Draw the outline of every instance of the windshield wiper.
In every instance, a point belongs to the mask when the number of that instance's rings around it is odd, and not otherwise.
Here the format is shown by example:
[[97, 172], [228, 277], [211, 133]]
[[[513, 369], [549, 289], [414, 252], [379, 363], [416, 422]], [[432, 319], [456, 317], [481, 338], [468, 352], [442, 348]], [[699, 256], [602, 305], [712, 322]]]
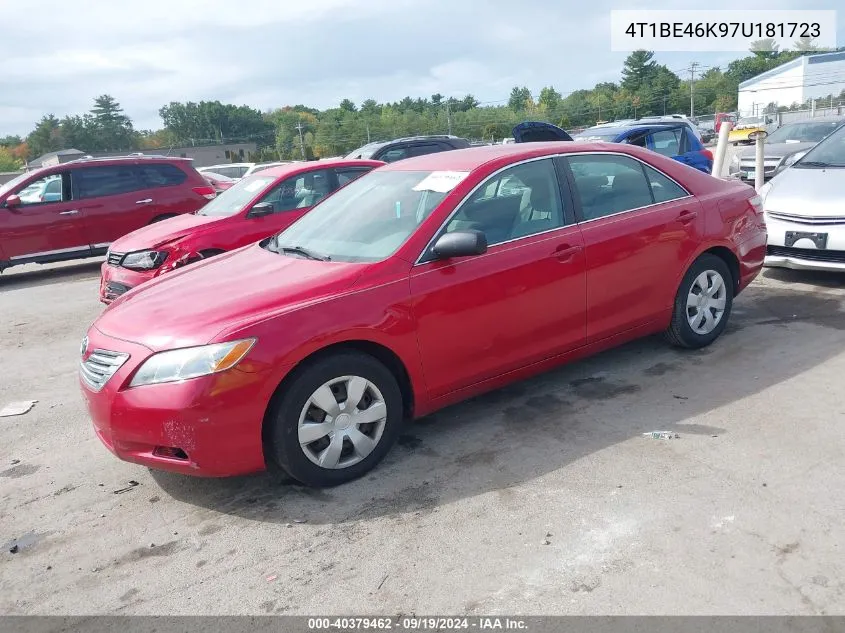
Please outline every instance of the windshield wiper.
[[802, 166], [811, 167], [824, 168], [834, 166], [829, 163], [822, 161], [800, 161], [796, 163], [796, 166]]
[[290, 247], [282, 246], [281, 247], [277, 246], [277, 252], [286, 253], [290, 252], [296, 254], [301, 255], [310, 260], [323, 261], [330, 261], [330, 256], [321, 255], [300, 246], [294, 246]]

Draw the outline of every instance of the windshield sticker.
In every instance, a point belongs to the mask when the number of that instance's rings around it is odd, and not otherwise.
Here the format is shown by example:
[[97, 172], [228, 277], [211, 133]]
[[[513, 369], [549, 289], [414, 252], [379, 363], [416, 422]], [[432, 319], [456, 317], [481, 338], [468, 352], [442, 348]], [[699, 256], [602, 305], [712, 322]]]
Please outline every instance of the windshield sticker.
[[250, 193], [253, 193], [264, 187], [269, 181], [265, 179], [256, 179], [255, 181], [251, 182], [245, 186], [244, 190]]
[[468, 172], [446, 171], [435, 171], [430, 174], [417, 185], [413, 187], [413, 191], [431, 191], [441, 193], [448, 193], [470, 174]]

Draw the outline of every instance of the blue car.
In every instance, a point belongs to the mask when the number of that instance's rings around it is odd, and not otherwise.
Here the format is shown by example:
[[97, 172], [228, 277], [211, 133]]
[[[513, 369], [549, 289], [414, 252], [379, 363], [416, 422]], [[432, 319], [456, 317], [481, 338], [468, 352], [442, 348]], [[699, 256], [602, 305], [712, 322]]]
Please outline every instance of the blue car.
[[574, 137], [574, 141], [598, 141], [624, 143], [644, 147], [709, 174], [712, 170], [713, 162], [712, 152], [706, 148], [691, 130], [691, 126], [684, 122], [659, 121], [646, 123], [632, 123], [619, 126], [602, 125], [586, 129]]

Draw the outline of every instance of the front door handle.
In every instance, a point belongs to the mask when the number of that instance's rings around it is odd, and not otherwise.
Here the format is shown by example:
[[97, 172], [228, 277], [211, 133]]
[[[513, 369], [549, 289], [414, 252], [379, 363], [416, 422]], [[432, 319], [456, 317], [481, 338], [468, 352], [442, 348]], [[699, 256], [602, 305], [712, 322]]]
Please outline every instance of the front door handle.
[[555, 249], [554, 257], [563, 263], [571, 261], [576, 254], [582, 250], [582, 246], [572, 246], [568, 244], [564, 244]]
[[685, 224], [690, 222], [697, 217], [697, 212], [685, 210], [680, 213], [678, 217], [678, 221]]
[[79, 213], [79, 210], [66, 210], [68, 211], [63, 211], [58, 214], [60, 215], [74, 215]]
[[137, 201], [136, 202], [135, 204], [145, 204], [153, 202], [154, 201], [150, 198], [146, 198], [148, 199], [145, 199]]

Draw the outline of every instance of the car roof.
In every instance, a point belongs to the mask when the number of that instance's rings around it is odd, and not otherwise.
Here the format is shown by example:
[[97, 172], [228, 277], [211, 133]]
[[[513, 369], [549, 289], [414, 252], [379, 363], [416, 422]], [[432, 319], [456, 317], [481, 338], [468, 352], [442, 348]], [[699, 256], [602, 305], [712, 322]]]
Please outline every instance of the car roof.
[[551, 141], [549, 142], [515, 143], [503, 145], [492, 145], [453, 150], [446, 152], [439, 152], [406, 159], [385, 165], [379, 171], [472, 171], [486, 164], [501, 161], [505, 163], [550, 155], [588, 151], [605, 151], [619, 153], [620, 147], [627, 148], [632, 147], [613, 143], [578, 141]]
[[326, 159], [322, 160], [293, 162], [267, 168], [248, 176], [248, 178], [255, 177], [264, 177], [271, 176], [275, 178], [285, 177], [305, 172], [334, 167], [350, 167], [363, 166], [378, 167], [387, 164], [381, 161], [364, 159], [351, 159], [337, 158], [335, 159]]

